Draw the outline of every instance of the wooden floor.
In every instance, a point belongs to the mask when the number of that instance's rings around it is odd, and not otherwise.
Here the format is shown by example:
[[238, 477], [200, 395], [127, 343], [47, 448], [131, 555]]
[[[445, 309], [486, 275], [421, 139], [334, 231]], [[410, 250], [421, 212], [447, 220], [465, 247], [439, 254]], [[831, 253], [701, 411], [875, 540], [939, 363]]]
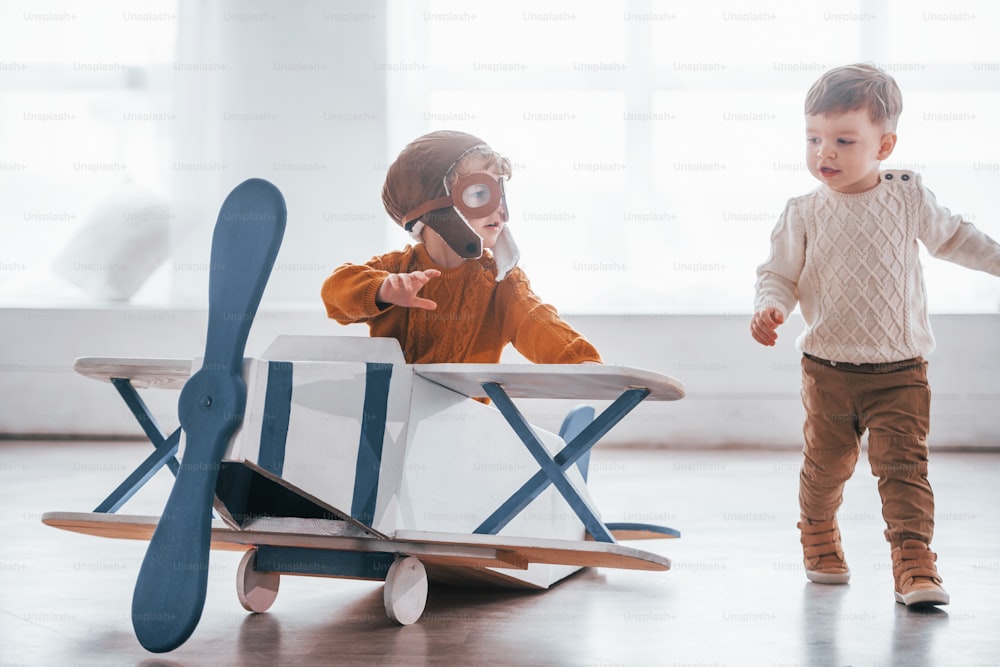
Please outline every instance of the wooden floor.
[[[935, 547], [952, 605], [929, 611], [909, 611], [893, 601], [890, 562], [874, 482], [863, 461], [848, 487], [840, 521], [853, 576], [849, 587], [807, 584], [801, 570], [796, 522], [797, 452], [596, 450], [592, 459], [590, 487], [606, 521], [656, 522], [681, 530], [682, 539], [633, 544], [667, 555], [674, 562], [671, 572], [584, 570], [544, 593], [432, 587], [424, 615], [417, 624], [400, 628], [386, 620], [380, 583], [286, 576], [275, 604], [267, 614], [249, 615], [240, 607], [233, 584], [239, 553], [212, 552], [207, 603], [198, 628], [187, 644], [164, 656], [147, 653], [135, 640], [129, 618], [131, 592], [146, 543], [110, 540], [54, 530], [39, 522], [44, 511], [90, 511], [149, 451], [144, 443], [0, 442], [0, 609], [0, 666], [31, 665], [424, 665], [634, 665], [889, 666], [975, 666], [1000, 663], [1000, 454], [933, 453], [930, 472], [939, 505]], [[157, 515], [166, 497], [170, 476], [162, 471], [121, 512]]]

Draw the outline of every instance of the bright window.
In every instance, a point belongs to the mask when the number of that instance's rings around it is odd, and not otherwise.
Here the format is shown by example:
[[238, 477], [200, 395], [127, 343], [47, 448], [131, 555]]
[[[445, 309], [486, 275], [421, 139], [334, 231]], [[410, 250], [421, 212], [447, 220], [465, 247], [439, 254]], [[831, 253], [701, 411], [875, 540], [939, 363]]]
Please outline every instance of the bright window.
[[85, 220], [95, 204], [110, 193], [127, 189], [163, 192], [167, 132], [163, 120], [169, 116], [170, 102], [166, 77], [173, 61], [176, 1], [122, 2], [81, 3], [66, 1], [0, 3], [0, 203], [0, 292], [9, 291], [4, 297], [74, 301], [84, 297], [69, 285], [46, 279], [53, 256]]
[[[347, 226], [338, 235], [356, 242], [342, 259], [311, 240], [331, 225], [317, 210], [365, 220], [385, 220], [378, 197], [384, 167], [410, 139], [433, 129], [452, 128], [475, 133], [512, 158], [515, 173], [507, 194], [524, 267], [540, 295], [569, 313], [746, 313], [751, 308], [756, 266], [766, 258], [770, 232], [787, 199], [816, 187], [802, 164], [802, 100], [809, 85], [829, 66], [872, 60], [894, 73], [904, 92], [897, 150], [886, 166], [917, 169], [942, 203], [1000, 240], [1000, 221], [992, 206], [1000, 169], [1000, 43], [994, 37], [1000, 6], [986, 0], [926, 0], [657, 2], [629, 0], [599, 4], [532, 0], [474, 4], [457, 0], [386, 0], [385, 4], [347, 3], [342, 15], [319, 0], [276, 8], [261, 2], [240, 9], [172, 0], [73, 2], [21, 0], [0, 4], [0, 301], [48, 273], [53, 253], [77, 231], [96, 202], [125, 187], [167, 196], [189, 172], [177, 173], [178, 131], [170, 111], [184, 109], [189, 144], [212, 144], [208, 156], [228, 171], [206, 175], [215, 184], [286, 162], [330, 162], [330, 175], [356, 167], [360, 177], [349, 202], [323, 179], [318, 187], [303, 173], [277, 172], [298, 211], [280, 257], [285, 267], [320, 265], [319, 271], [284, 271], [282, 299], [312, 302], [327, 261], [358, 261], [406, 243], [398, 227], [386, 221], [384, 248]], [[928, 257], [924, 261], [932, 312], [995, 312], [1000, 306], [1000, 280]], [[198, 77], [200, 84], [220, 93], [211, 105], [192, 93], [177, 48], [178, 23], [187, 27], [191, 56], [233, 65]], [[166, 261], [133, 303], [166, 303], [177, 298], [178, 262]], [[362, 39], [379, 55], [375, 62], [337, 56], [362, 50], [350, 42], [350, 20], [370, 29]], [[286, 103], [263, 122], [228, 122], [228, 91], [242, 91], [236, 110], [251, 115]], [[273, 63], [324, 63], [321, 74], [273, 74]], [[73, 290], [40, 293], [55, 303]], [[188, 239], [171, 221], [171, 242]], [[200, 281], [187, 291], [203, 294]]]
[[[1000, 7], [984, 1], [932, 2], [813, 2], [606, 3], [600, 6], [530, 0], [478, 5], [451, 0], [411, 2], [411, 12], [390, 18], [390, 62], [414, 64], [389, 80], [390, 107], [422, 112], [388, 114], [392, 151], [422, 132], [448, 127], [475, 133], [512, 158], [516, 168], [509, 190], [513, 231], [523, 251], [523, 265], [540, 295], [569, 312], [746, 312], [751, 308], [756, 266], [767, 257], [769, 234], [786, 201], [817, 186], [802, 164], [802, 100], [810, 84], [829, 67], [859, 61], [874, 61], [895, 75], [903, 90], [905, 105], [897, 151], [885, 166], [918, 169], [943, 205], [965, 214], [992, 237], [1000, 239], [1000, 221], [989, 206], [998, 173], [1000, 81], [1000, 46], [992, 35], [1000, 21]], [[932, 312], [993, 312], [1000, 306], [1000, 280], [928, 257], [924, 260]]]

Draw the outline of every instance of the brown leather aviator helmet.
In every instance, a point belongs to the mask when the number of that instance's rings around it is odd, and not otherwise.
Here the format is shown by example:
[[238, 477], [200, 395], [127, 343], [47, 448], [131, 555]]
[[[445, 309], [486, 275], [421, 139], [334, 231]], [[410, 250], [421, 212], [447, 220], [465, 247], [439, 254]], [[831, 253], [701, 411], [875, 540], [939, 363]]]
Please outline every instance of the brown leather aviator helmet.
[[470, 150], [487, 144], [473, 135], [456, 131], [435, 131], [417, 138], [404, 148], [388, 170], [382, 192], [383, 203], [388, 214], [408, 232], [419, 220], [439, 234], [458, 255], [464, 258], [479, 258], [483, 253], [482, 239], [462, 218], [451, 204], [445, 184], [445, 177], [458, 160]]

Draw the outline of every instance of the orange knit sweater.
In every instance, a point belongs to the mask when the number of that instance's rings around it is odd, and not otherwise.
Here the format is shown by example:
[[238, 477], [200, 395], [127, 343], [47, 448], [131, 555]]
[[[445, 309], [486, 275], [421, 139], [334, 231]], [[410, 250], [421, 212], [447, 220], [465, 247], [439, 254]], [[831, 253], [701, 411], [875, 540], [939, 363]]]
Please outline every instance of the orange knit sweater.
[[[562, 363], [601, 362], [600, 354], [590, 343], [561, 319], [553, 307], [542, 302], [531, 290], [526, 275], [516, 267], [498, 283], [495, 262], [486, 255], [477, 260], [467, 260], [456, 268], [444, 269], [433, 263], [423, 243], [376, 257], [363, 264], [345, 264], [337, 268], [324, 282], [321, 295], [329, 317], [343, 324], [366, 322], [373, 337], [392, 337], [398, 339], [407, 363], [498, 363], [505, 344], [510, 343], [526, 358], [535, 363]], [[375, 300], [379, 287], [389, 273], [404, 273], [432, 268], [440, 270], [442, 276], [429, 280], [419, 295], [435, 301], [438, 306], [434, 311], [390, 305], [380, 309]]]

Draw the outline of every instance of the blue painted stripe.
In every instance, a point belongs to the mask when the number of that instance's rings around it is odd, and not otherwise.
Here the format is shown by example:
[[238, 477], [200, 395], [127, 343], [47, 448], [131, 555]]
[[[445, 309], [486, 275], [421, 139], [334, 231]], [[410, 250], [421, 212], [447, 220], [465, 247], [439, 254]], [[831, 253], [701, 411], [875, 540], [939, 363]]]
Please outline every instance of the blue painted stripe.
[[293, 379], [293, 363], [285, 361], [269, 361], [267, 382], [259, 450], [257, 463], [266, 470], [278, 476], [282, 475], [290, 416]]
[[387, 404], [392, 368], [392, 364], [368, 362], [366, 366], [366, 384], [355, 476], [354, 496], [352, 501], [351, 516], [367, 526], [372, 526], [376, 503], [387, 414]]
[[281, 547], [258, 545], [254, 570], [261, 572], [277, 572], [283, 574], [347, 578], [379, 581], [385, 580], [389, 569], [395, 560], [395, 555], [391, 553], [347, 551], [315, 548]]

